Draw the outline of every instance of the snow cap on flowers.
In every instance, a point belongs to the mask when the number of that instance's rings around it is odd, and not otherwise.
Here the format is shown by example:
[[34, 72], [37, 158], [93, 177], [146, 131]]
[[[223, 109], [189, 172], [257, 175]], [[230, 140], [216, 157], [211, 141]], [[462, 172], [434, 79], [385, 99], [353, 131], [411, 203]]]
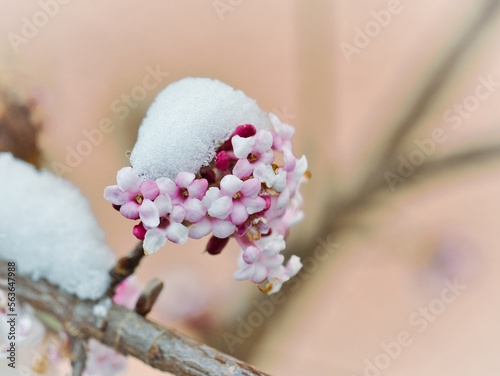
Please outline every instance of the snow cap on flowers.
[[164, 177], [174, 179], [179, 172], [197, 173], [201, 167], [209, 164], [214, 158], [220, 141], [228, 139], [238, 125], [250, 123], [258, 129], [270, 129], [270, 122], [268, 116], [257, 104], [255, 100], [248, 97], [240, 90], [235, 90], [230, 86], [216, 79], [193, 77], [187, 77], [170, 84], [158, 94], [148, 111], [140, 126], [137, 140], [130, 157], [131, 164], [139, 176], [149, 179]]
[[44, 278], [70, 293], [78, 295], [81, 299], [97, 299], [106, 292], [109, 282], [109, 270], [115, 262], [114, 254], [107, 244], [104, 232], [99, 226], [88, 201], [72, 183], [54, 175], [47, 171], [39, 171], [29, 164], [13, 157], [11, 153], [0, 153], [0, 174], [2, 181], [0, 188], [0, 196], [4, 198], [1, 208], [0, 229], [0, 258], [16, 262], [17, 271], [36, 280]]
[[185, 243], [189, 237], [198, 239], [211, 234], [205, 250], [212, 255], [219, 254], [232, 236], [242, 247], [239, 269], [233, 274], [236, 280], [248, 279], [257, 284], [268, 282], [262, 291], [272, 293], [279, 291], [281, 285], [296, 274], [302, 266], [298, 257], [293, 256], [286, 263], [282, 252], [286, 247], [285, 240], [291, 226], [303, 219], [302, 207], [303, 200], [298, 188], [309, 176], [306, 156], [298, 158], [294, 155], [291, 140], [295, 133], [294, 127], [280, 121], [275, 114], [266, 115], [245, 94], [215, 80], [187, 78], [171, 85], [161, 93], [150, 109], [139, 131], [139, 138], [131, 157], [131, 166], [122, 168], [117, 175], [117, 185], [106, 187], [104, 197], [125, 217], [141, 221], [134, 227], [133, 234], [143, 242], [146, 254], [154, 253], [169, 241], [180, 244]]

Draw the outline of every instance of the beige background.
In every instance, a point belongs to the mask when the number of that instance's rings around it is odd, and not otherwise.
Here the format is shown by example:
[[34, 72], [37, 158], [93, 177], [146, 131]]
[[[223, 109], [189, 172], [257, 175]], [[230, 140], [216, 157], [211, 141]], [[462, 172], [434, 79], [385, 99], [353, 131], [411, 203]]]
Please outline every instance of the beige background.
[[[16, 53], [8, 39], [8, 32], [20, 34], [24, 16], [30, 20], [41, 9], [37, 2], [0, 0], [0, 81], [41, 102], [46, 120], [41, 140], [48, 169], [56, 162], [65, 163], [67, 147], [74, 148], [85, 139], [81, 131], [95, 129], [103, 118], [110, 118], [117, 127], [66, 176], [87, 194], [115, 252], [120, 256], [135, 245], [131, 222], [121, 217], [101, 198], [104, 187], [114, 183], [116, 171], [127, 164], [125, 153], [133, 147], [137, 126], [156, 93], [168, 83], [188, 75], [215, 77], [257, 99], [263, 109], [276, 112], [297, 127], [296, 151], [308, 156], [313, 179], [305, 188], [307, 220], [295, 228], [289, 246], [313, 233], [322, 220], [321, 212], [331, 195], [339, 201], [357, 187], [390, 131], [395, 119], [403, 113], [441, 59], [478, 13], [483, 1], [402, 1], [388, 23], [348, 62], [339, 46], [342, 42], [353, 44], [357, 28], [364, 29], [375, 17], [369, 12], [388, 9], [390, 1], [369, 0], [267, 1], [220, 1], [228, 6], [226, 13], [218, 14], [212, 1], [148, 1], [112, 0], [105, 2], [72, 0], [60, 8]], [[402, 331], [408, 332], [412, 342], [390, 364], [382, 375], [449, 375], [496, 374], [500, 372], [498, 339], [500, 332], [499, 201], [500, 165], [497, 160], [460, 169], [455, 173], [400, 184], [394, 193], [385, 188], [376, 203], [355, 217], [362, 226], [334, 235], [340, 251], [300, 281], [300, 288], [286, 296], [286, 301], [261, 336], [242, 343], [237, 354], [273, 375], [363, 375], [366, 359], [372, 362], [383, 351], [380, 344], [396, 340]], [[204, 241], [190, 241], [183, 247], [171, 244], [145, 260], [138, 277], [144, 283], [155, 276], [166, 280], [166, 289], [152, 316], [197, 338], [215, 343], [225, 330], [247, 314], [243, 309], [257, 296], [251, 283], [240, 283], [231, 279], [237, 248], [234, 243], [217, 258], [202, 253]], [[444, 128], [448, 137], [429, 158], [436, 159], [466, 147], [499, 140], [500, 94], [495, 91], [455, 130], [442, 118], [445, 112], [474, 93], [481, 77], [500, 80], [500, 24], [498, 16], [466, 55], [441, 94], [425, 114], [402, 155], [406, 158], [415, 147], [414, 141], [429, 138], [436, 127]], [[412, 314], [432, 303], [445, 287], [444, 281], [457, 279], [467, 288], [420, 334], [408, 321]], [[148, 67], [170, 74], [124, 119], [117, 118], [111, 104], [140, 85]], [[127, 374], [160, 374], [132, 360]]]

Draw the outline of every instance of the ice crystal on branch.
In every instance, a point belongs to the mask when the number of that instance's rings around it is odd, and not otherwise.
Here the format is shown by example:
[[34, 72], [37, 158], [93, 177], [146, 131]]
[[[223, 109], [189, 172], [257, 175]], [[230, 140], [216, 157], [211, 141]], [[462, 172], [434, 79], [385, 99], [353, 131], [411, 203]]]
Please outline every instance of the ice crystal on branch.
[[278, 292], [282, 285], [302, 268], [299, 257], [293, 256], [286, 263], [281, 253], [286, 247], [285, 241], [290, 227], [302, 219], [300, 186], [307, 178], [307, 161], [304, 155], [298, 160], [294, 154], [291, 141], [295, 132], [293, 126], [282, 123], [275, 114], [265, 115], [252, 99], [218, 81], [199, 78], [188, 78], [172, 84], [159, 94], [140, 127], [138, 140], [131, 155], [131, 165], [119, 171], [117, 177], [118, 185], [105, 188], [104, 197], [127, 218], [141, 221], [134, 228], [134, 235], [144, 241], [144, 248], [147, 254], [155, 252], [169, 240], [182, 245], [189, 237], [197, 239], [212, 234], [207, 246], [207, 252], [214, 255], [220, 253], [231, 236], [242, 246], [238, 269], [233, 275], [238, 280], [248, 279], [258, 284], [268, 282], [263, 291], [270, 293]]

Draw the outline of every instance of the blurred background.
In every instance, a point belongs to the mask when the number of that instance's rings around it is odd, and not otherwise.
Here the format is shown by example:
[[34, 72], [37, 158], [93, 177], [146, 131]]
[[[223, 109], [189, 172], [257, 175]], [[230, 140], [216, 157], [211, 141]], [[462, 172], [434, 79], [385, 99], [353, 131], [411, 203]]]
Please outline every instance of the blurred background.
[[[137, 276], [143, 285], [156, 276], [165, 282], [165, 290], [150, 317], [175, 328], [274, 375], [451, 375], [500, 374], [499, 352], [500, 324], [500, 197], [500, 1], [361, 0], [273, 1], [255, 0], [129, 1], [85, 2], [74, 0], [0, 2], [0, 85], [37, 106], [37, 117], [42, 123], [38, 146], [43, 152], [42, 166], [71, 180], [87, 195], [115, 253], [121, 257], [135, 246], [131, 223], [114, 211], [101, 195], [105, 186], [115, 184], [117, 171], [128, 164], [127, 152], [133, 148], [139, 123], [156, 94], [167, 84], [186, 76], [214, 77], [254, 97], [265, 111], [272, 111], [298, 129], [294, 142], [297, 155], [307, 154], [312, 178], [304, 188], [306, 219], [292, 230], [287, 251], [299, 254], [305, 263], [302, 273], [272, 301], [249, 282], [237, 282], [232, 278], [238, 249], [234, 242], [218, 257], [202, 253], [206, 240], [191, 240], [182, 247], [171, 243], [144, 261]], [[132, 359], [125, 375], [158, 375], [156, 371]], [[3, 148], [34, 149], [32, 139], [22, 136]], [[104, 122], [113, 122], [109, 132], [86, 142]]]

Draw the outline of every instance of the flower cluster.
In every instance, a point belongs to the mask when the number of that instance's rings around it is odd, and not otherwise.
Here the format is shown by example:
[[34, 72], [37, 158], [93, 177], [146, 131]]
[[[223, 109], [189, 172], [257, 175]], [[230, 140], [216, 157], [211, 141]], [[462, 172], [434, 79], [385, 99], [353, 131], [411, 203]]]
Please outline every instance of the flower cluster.
[[[298, 160], [293, 153], [291, 140], [295, 132], [293, 127], [280, 121], [276, 115], [269, 114], [274, 131], [258, 130], [251, 124], [239, 125], [229, 139], [221, 143], [211, 164], [201, 168], [196, 175], [189, 172], [179, 172], [174, 180], [164, 177], [155, 180], [143, 179], [130, 167], [122, 168], [117, 175], [117, 185], [106, 187], [104, 197], [126, 218], [140, 221], [133, 229], [134, 236], [143, 241], [146, 254], [155, 252], [169, 241], [183, 245], [189, 237], [196, 239], [212, 234], [206, 248], [207, 252], [214, 255], [220, 253], [231, 236], [243, 247], [239, 262], [240, 267], [233, 275], [238, 280], [248, 279], [258, 284], [269, 282], [263, 290], [269, 293], [278, 292], [283, 283], [296, 274], [302, 266], [299, 258], [293, 255], [285, 266], [282, 252], [285, 248], [285, 239], [291, 226], [303, 218], [301, 208], [303, 200], [299, 190], [301, 183], [307, 179], [307, 161], [304, 155]], [[276, 160], [282, 161], [280, 166]]]

